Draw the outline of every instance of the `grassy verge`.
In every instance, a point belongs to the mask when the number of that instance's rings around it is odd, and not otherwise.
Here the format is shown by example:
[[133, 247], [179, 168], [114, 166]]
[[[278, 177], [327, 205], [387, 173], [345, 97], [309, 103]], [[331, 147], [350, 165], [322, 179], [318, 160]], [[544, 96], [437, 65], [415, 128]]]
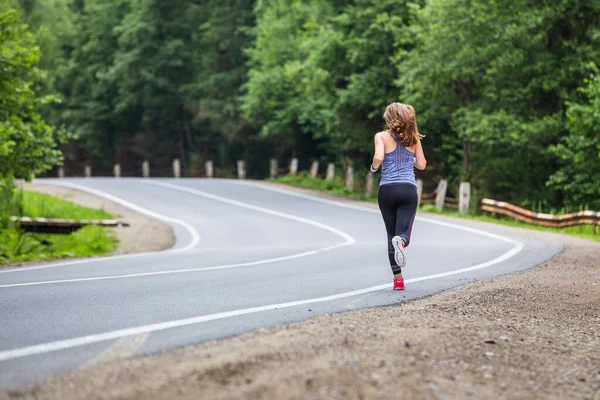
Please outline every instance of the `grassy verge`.
[[[586, 225], [564, 228], [553, 228], [537, 226], [517, 221], [504, 216], [480, 215], [461, 215], [457, 211], [445, 209], [441, 212], [431, 205], [423, 205], [419, 210], [420, 212], [433, 213], [478, 221], [495, 223], [509, 226], [565, 234], [592, 240], [600, 241], [600, 234], [594, 234], [594, 227], [590, 225]], [[297, 176], [284, 176], [268, 180], [273, 182], [320, 191], [331, 195], [361, 200], [376, 203], [377, 199], [376, 195], [367, 196], [363, 193], [353, 191], [345, 187], [343, 180], [339, 178], [331, 182], [327, 182], [322, 179], [313, 179], [304, 173]]]
[[331, 181], [327, 181], [323, 179], [312, 179], [307, 173], [299, 173], [295, 176], [286, 175], [273, 179], [268, 179], [268, 181], [316, 190], [329, 194], [358, 200], [377, 202], [377, 196], [375, 195], [368, 196], [362, 192], [354, 191], [347, 188], [342, 178], [338, 177]]
[[78, 205], [66, 200], [61, 199], [44, 193], [32, 191], [26, 191], [19, 189], [14, 194], [15, 202], [15, 215], [27, 216], [34, 218], [52, 218], [75, 219], [109, 219], [114, 218], [111, 214], [102, 209], [94, 209]]
[[[50, 234], [28, 233], [20, 231], [13, 227], [0, 229], [0, 265], [18, 262], [41, 260], [49, 260], [72, 257], [85, 257], [105, 254], [114, 250], [117, 244], [117, 240], [113, 232], [107, 228], [88, 226], [69, 234]], [[28, 191], [16, 190], [13, 209], [13, 215], [35, 217], [74, 219], [107, 219], [114, 218], [111, 214], [103, 210], [87, 208], [43, 193]]]

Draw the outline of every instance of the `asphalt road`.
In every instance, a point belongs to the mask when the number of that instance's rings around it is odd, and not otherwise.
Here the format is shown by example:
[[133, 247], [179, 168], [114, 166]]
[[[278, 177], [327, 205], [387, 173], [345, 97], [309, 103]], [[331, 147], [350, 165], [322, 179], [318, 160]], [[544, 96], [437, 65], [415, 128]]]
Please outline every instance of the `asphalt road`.
[[404, 271], [407, 291], [391, 291], [391, 272], [387, 259], [386, 235], [381, 217], [376, 209], [327, 200], [254, 182], [196, 179], [92, 179], [39, 180], [35, 183], [72, 185], [112, 199], [170, 224], [176, 233], [177, 244], [169, 251], [47, 264], [22, 268], [0, 269], [0, 391], [33, 382], [53, 374], [107, 360], [143, 355], [242, 333], [261, 327], [302, 320], [318, 315], [401, 302], [475, 280], [526, 269], [545, 261], [562, 249], [561, 243], [542, 242], [523, 236], [510, 236], [500, 227], [482, 227], [478, 224], [435, 217], [417, 217], [408, 251], [408, 264]]

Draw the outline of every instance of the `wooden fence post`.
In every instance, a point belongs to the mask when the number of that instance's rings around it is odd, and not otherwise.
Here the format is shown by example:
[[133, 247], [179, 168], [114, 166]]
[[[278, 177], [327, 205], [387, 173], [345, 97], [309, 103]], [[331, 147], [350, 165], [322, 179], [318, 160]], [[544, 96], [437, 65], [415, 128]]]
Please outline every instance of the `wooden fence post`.
[[314, 179], [316, 178], [318, 173], [319, 163], [318, 161], [313, 161], [311, 165], [310, 174], [312, 179]]
[[91, 167], [88, 165], [86, 165], [84, 169], [84, 174], [86, 178], [87, 178], [91, 177], [92, 173]]
[[121, 176], [121, 169], [120, 164], [115, 164], [113, 168], [113, 173], [115, 178], [120, 178]]
[[205, 173], [207, 178], [213, 178], [214, 174], [213, 161], [210, 160], [205, 162]]
[[172, 164], [173, 170], [173, 176], [176, 178], [180, 178], [181, 176], [181, 171], [180, 160], [178, 159], [174, 159]]
[[469, 182], [461, 182], [459, 188], [459, 213], [465, 215], [469, 213], [470, 197], [471, 188]]
[[246, 178], [246, 174], [245, 161], [241, 160], [238, 160], [237, 164], [238, 178], [240, 179], [244, 179]]
[[441, 180], [438, 185], [436, 197], [435, 202], [435, 207], [442, 212], [444, 204], [446, 195], [447, 187], [447, 181], [445, 180]]
[[63, 167], [59, 167], [58, 172], [58, 178], [64, 178], [65, 176], [65, 171]]
[[148, 161], [144, 161], [142, 165], [142, 175], [144, 178], [148, 178], [150, 175], [150, 166]]
[[327, 169], [326, 176], [326, 180], [329, 181], [330, 181], [334, 179], [335, 171], [335, 167], [333, 163], [329, 163]]
[[345, 179], [346, 187], [351, 190], [353, 190], [354, 186], [354, 174], [353, 167], [348, 167], [346, 171], [346, 175]]
[[292, 158], [290, 165], [289, 174], [293, 176], [294, 176], [297, 174], [298, 166], [298, 159], [296, 158]]
[[365, 194], [369, 196], [372, 195], [373, 191], [374, 179], [374, 173], [373, 173], [370, 171], [369, 171], [366, 178], [365, 193]]
[[271, 159], [270, 162], [270, 177], [273, 179], [277, 177], [278, 171], [278, 163], [277, 159]]
[[418, 179], [416, 180], [418, 199], [418, 203], [417, 207], [419, 207], [421, 202], [422, 193], [423, 189], [423, 181], [422, 179]]

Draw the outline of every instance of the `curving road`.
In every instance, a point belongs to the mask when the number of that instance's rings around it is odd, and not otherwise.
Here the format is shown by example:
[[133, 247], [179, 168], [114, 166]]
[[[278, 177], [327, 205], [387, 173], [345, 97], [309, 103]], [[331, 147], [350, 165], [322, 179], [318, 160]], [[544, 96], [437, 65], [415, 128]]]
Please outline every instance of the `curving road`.
[[483, 228], [469, 221], [457, 223], [444, 218], [418, 217], [413, 230], [413, 241], [408, 250], [409, 263], [405, 271], [407, 291], [392, 292], [383, 223], [377, 209], [327, 200], [259, 183], [228, 180], [182, 179], [93, 179], [35, 180], [39, 183], [68, 185], [103, 196], [170, 224], [176, 233], [177, 243], [172, 249], [162, 252], [54, 263], [24, 268], [0, 269], [0, 391], [35, 381], [53, 374], [111, 359], [138, 356], [242, 333], [261, 327], [301, 320], [317, 315], [396, 303], [423, 296], [467, 282], [529, 268], [548, 259], [562, 249], [562, 244], [542, 242], [523, 236], [510, 237], [500, 228]]

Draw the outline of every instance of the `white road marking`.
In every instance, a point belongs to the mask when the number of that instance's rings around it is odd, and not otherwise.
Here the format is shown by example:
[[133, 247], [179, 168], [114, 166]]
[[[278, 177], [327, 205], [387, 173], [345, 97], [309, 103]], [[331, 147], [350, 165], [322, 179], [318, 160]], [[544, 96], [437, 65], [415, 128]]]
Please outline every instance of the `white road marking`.
[[[195, 317], [129, 328], [57, 341], [15, 349], [0, 352], [0, 362], [24, 357], [52, 352], [96, 343], [108, 340], [112, 340], [134, 335], [148, 334], [153, 332], [196, 324], [255, 313], [317, 303], [332, 301], [391, 288], [389, 283], [368, 288], [322, 297], [263, 306], [230, 311]], [[408, 279], [404, 282], [410, 283], [445, 277], [475, 270], [486, 268], [511, 258], [524, 248], [522, 244], [492, 260], [473, 266], [443, 273]]]
[[165, 187], [171, 189], [189, 193], [198, 196], [237, 206], [240, 207], [268, 214], [303, 223], [327, 230], [343, 238], [347, 246], [355, 243], [355, 239], [348, 234], [342, 231], [325, 224], [312, 220], [286, 213], [262, 207], [231, 199], [217, 195], [183, 186], [168, 183], [159, 181], [153, 181], [145, 180], [141, 183], [157, 186]]
[[117, 340], [113, 343], [105, 350], [80, 366], [80, 368], [84, 368], [118, 359], [125, 359], [133, 356], [138, 349], [144, 344], [151, 334], [147, 332], [141, 334], [122, 337]]
[[316, 254], [348, 245], [346, 243], [342, 243], [337, 245], [325, 247], [319, 249], [286, 256], [260, 260], [249, 262], [233, 264], [217, 266], [172, 270], [150, 272], [130, 274], [102, 276], [85, 278], [76, 278], [59, 280], [43, 281], [39, 281], [0, 285], [0, 288], [5, 288], [42, 285], [63, 283], [82, 282], [117, 279], [121, 279], [141, 277], [161, 275], [179, 274], [183, 273], [202, 272], [215, 270], [235, 268], [258, 265], [294, 259]]
[[188, 232], [191, 238], [189, 243], [185, 246], [180, 248], [173, 248], [160, 252], [151, 252], [99, 257], [93, 257], [64, 262], [60, 262], [30, 267], [22, 267], [11, 269], [0, 269], [0, 274], [21, 272], [42, 269], [53, 268], [78, 264], [112, 260], [144, 256], [151, 254], [159, 254], [190, 251], [199, 245], [201, 238], [199, 234], [194, 227], [184, 221], [157, 213], [139, 206], [128, 201], [104, 192], [92, 188], [72, 183], [51, 181], [53, 182], [35, 181], [37, 183], [62, 186], [83, 191], [107, 199], [138, 212], [159, 220], [180, 225]]
[[[327, 199], [294, 191], [276, 187], [266, 184], [258, 183], [247, 181], [242, 181], [230, 180], [229, 182], [240, 185], [249, 186], [280, 193], [300, 198], [304, 198], [310, 200], [340, 207], [379, 214], [380, 212], [378, 209]], [[500, 235], [488, 232], [475, 228], [468, 227], [452, 223], [419, 216], [417, 214], [416, 220], [432, 224], [448, 227], [455, 229], [466, 231], [510, 243], [516, 246], [523, 245], [523, 243], [519, 241]]]
[[[251, 266], [290, 260], [317, 254], [335, 249], [341, 247], [351, 245], [356, 242], [354, 238], [348, 234], [331, 226], [315, 221], [289, 214], [253, 205], [189, 188], [162, 182], [154, 182], [144, 181], [144, 183], [164, 187], [189, 193], [198, 196], [271, 215], [291, 220], [313, 226], [329, 231], [339, 236], [345, 240], [342, 243], [286, 256], [265, 259], [248, 262], [225, 265], [161, 271], [148, 272], [129, 274], [111, 275], [83, 278], [77, 278], [56, 280], [27, 282], [11, 284], [6, 284], [0, 285], [0, 288], [5, 288], [42, 285], [77, 282], [84, 282], [104, 280], [132, 278], [161, 275], [196, 272], [235, 268]], [[94, 192], [103, 193], [98, 191]]]

